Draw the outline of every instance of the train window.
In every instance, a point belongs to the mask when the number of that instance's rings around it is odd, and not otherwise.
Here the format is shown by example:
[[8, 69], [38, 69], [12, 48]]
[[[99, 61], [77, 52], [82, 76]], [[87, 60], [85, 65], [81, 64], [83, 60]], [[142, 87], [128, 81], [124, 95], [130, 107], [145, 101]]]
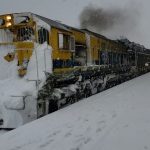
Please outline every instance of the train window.
[[104, 43], [101, 44], [101, 49], [104, 50], [106, 49], [106, 44]]
[[49, 45], [49, 34], [48, 30], [44, 29], [46, 28], [41, 27], [38, 31], [38, 40], [40, 44], [44, 44], [42, 43], [47, 42]]
[[63, 34], [59, 34], [59, 49], [63, 49]]
[[70, 46], [70, 36], [67, 35], [63, 35], [63, 48], [69, 50]]
[[23, 28], [19, 28], [17, 32], [17, 40], [21, 41], [32, 40], [33, 40], [33, 37], [34, 33], [33, 28], [29, 27], [21, 27]]
[[118, 57], [118, 64], [121, 65], [121, 54], [119, 52]]
[[60, 33], [58, 37], [59, 39], [59, 49], [70, 50], [75, 50], [75, 41], [74, 37], [73, 37], [69, 35], [63, 34]]
[[75, 38], [74, 37], [70, 37], [70, 49], [73, 51], [75, 51]]
[[109, 60], [109, 64], [112, 64], [112, 53], [110, 51], [108, 54]]
[[15, 24], [20, 24], [29, 23], [30, 19], [30, 17], [28, 16], [18, 16], [14, 18], [14, 19]]
[[117, 53], [113, 52], [113, 65], [117, 64]]
[[121, 54], [121, 64], [123, 64], [123, 54]]
[[100, 64], [108, 64], [109, 59], [108, 56], [109, 58], [108, 52], [104, 51], [101, 51], [100, 56]]

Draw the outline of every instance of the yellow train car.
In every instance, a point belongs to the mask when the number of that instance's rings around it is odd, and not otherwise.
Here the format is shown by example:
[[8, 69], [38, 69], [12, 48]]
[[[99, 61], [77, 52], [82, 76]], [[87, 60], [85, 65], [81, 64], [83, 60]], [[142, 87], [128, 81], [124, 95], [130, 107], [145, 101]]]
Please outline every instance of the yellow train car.
[[107, 38], [106, 37], [96, 33], [88, 30], [83, 30], [86, 32], [87, 36], [88, 45], [87, 52], [88, 50], [88, 55], [91, 55], [87, 58], [90, 58], [89, 61], [92, 66], [92, 64], [99, 65], [113, 65], [118, 64], [122, 65], [126, 63], [126, 64], [128, 63], [124, 61], [127, 61], [129, 56], [128, 56], [126, 47], [122, 45], [122, 44], [117, 41], [111, 40]]

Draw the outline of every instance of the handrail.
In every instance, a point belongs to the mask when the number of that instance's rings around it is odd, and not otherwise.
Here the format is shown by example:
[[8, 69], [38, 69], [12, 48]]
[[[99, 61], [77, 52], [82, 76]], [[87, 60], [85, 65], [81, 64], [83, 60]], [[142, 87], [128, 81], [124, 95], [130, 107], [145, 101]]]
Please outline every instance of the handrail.
[[0, 45], [14, 45], [15, 42], [0, 42]]

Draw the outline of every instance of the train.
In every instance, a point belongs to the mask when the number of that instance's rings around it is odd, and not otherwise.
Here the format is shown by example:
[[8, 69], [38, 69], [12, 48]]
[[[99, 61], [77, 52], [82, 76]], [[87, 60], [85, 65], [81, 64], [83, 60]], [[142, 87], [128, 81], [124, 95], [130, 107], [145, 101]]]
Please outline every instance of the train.
[[139, 44], [132, 42], [127, 39], [112, 40], [102, 35], [86, 29], [79, 29], [45, 17], [29, 12], [25, 12], [21, 13], [17, 13], [0, 15], [0, 67], [1, 71], [0, 76], [0, 129], [13, 129], [34, 120], [44, 116], [57, 110], [65, 107], [78, 101], [136, 77], [150, 71], [149, 63], [150, 61], [150, 50]]

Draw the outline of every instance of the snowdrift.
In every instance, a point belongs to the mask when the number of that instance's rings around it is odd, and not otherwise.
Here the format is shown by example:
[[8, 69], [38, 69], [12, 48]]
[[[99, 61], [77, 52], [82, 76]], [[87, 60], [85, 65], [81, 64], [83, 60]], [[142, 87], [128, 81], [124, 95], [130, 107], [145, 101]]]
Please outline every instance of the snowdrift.
[[[36, 99], [37, 93], [37, 88], [36, 83], [39, 79], [40, 85], [38, 86], [42, 86], [42, 85], [45, 80], [45, 72], [52, 72], [51, 47], [48, 46], [47, 43], [45, 43], [41, 45], [35, 43], [35, 48], [32, 55], [27, 68], [27, 75], [22, 78], [21, 79], [18, 75], [17, 56], [15, 56], [15, 59], [11, 62], [7, 62], [4, 58], [8, 53], [13, 52], [15, 48], [11, 46], [0, 46], [0, 71], [1, 69], [0, 78], [0, 118], [3, 118], [4, 122], [4, 126], [0, 126], [2, 128], [15, 128], [21, 125], [33, 120], [37, 118], [37, 113], [36, 109], [37, 105]], [[27, 107], [24, 106], [26, 105]]]

